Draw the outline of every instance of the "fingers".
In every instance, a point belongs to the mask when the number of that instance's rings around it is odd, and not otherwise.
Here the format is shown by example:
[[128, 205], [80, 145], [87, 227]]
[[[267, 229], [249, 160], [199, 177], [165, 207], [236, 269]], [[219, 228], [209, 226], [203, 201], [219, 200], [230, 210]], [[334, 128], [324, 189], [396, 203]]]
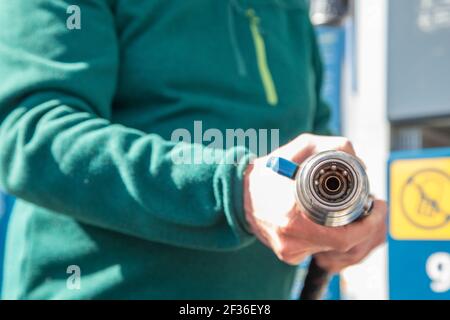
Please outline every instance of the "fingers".
[[349, 139], [345, 137], [335, 136], [331, 137], [317, 136], [311, 136], [311, 144], [315, 145], [315, 153], [332, 150], [340, 151], [348, 153], [355, 156], [356, 154], [355, 150], [352, 143]]
[[334, 230], [336, 238], [336, 244], [334, 248], [336, 251], [345, 252], [349, 250], [356, 245], [365, 241], [373, 237], [374, 234], [379, 233], [385, 234], [386, 232], [387, 204], [383, 201], [375, 200], [374, 205], [370, 213], [370, 215], [351, 224]]
[[339, 143], [337, 147], [336, 146], [336, 150], [345, 152], [350, 154], [354, 156], [356, 156], [356, 153], [353, 144], [346, 138], [342, 137], [338, 137], [339, 141]]
[[386, 235], [386, 214], [387, 208], [385, 202], [375, 199], [373, 208], [370, 215], [347, 226], [332, 228], [320, 226], [313, 222], [301, 211], [297, 208], [290, 217], [289, 223], [280, 227], [280, 234], [285, 236], [304, 240], [309, 239], [312, 244], [316, 243], [320, 245], [319, 251], [328, 251], [347, 252], [357, 245], [364, 242], [378, 234]]
[[309, 134], [302, 134], [273, 152], [271, 156], [277, 156], [282, 157], [300, 164], [309, 157], [314, 154], [315, 147], [312, 143], [312, 139], [313, 135]]
[[350, 140], [344, 137], [337, 137], [321, 136], [309, 134], [301, 134], [293, 140], [274, 151], [271, 155], [285, 158], [300, 164], [312, 155], [325, 151], [333, 150], [342, 151], [350, 154], [356, 156], [355, 150]]
[[282, 246], [277, 248], [275, 251], [276, 254], [279, 259], [284, 262], [291, 265], [299, 265], [309, 254], [309, 253], [302, 249], [299, 250], [298, 246], [298, 242], [294, 239], [290, 240], [292, 241], [284, 241]]
[[365, 163], [361, 158], [356, 155], [356, 152], [353, 145], [351, 141], [344, 137], [337, 137], [338, 140], [339, 138], [339, 144], [336, 148], [337, 151], [340, 151], [348, 153], [352, 155], [358, 159], [364, 168], [365, 169], [367, 169], [367, 167]]
[[363, 260], [377, 247], [385, 242], [387, 229], [385, 221], [386, 205], [383, 201], [376, 201], [373, 214], [377, 214], [377, 220], [381, 222], [374, 222], [376, 226], [370, 233], [367, 239], [345, 252], [339, 251], [331, 251], [319, 253], [315, 255], [320, 266], [326, 270], [333, 273], [338, 272], [347, 267], [361, 262]]
[[[345, 152], [350, 154], [356, 157], [356, 153], [353, 145], [350, 140], [345, 137], [333, 136], [335, 137], [329, 137], [313, 135], [301, 135], [297, 141], [305, 148], [307, 149], [308, 156], [322, 152], [327, 151], [333, 150]], [[294, 159], [300, 159], [304, 160], [306, 159], [304, 154], [294, 154]]]
[[376, 248], [384, 242], [384, 238], [382, 242], [379, 237], [378, 239], [372, 239], [351, 249], [351, 250], [345, 253], [335, 252], [327, 252], [319, 253], [315, 255], [317, 262], [321, 267], [329, 272], [333, 273], [337, 273], [350, 266], [355, 265], [361, 262]]

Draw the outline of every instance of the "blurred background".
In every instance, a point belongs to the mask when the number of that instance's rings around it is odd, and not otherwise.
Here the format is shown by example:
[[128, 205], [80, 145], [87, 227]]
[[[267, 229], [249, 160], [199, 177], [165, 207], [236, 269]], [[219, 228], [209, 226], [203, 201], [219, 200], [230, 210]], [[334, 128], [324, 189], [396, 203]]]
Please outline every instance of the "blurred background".
[[[353, 142], [357, 152], [367, 165], [373, 192], [379, 197], [388, 198], [390, 205], [389, 238], [387, 244], [380, 248], [361, 264], [350, 268], [334, 278], [327, 293], [327, 299], [450, 299], [450, 0], [311, 0], [311, 19], [315, 25], [326, 68], [326, 81], [323, 95], [333, 109], [332, 127], [335, 133], [349, 137]], [[0, 192], [0, 276], [2, 272], [3, 248], [9, 213], [14, 202], [12, 198]], [[306, 264], [299, 269], [299, 276], [305, 271]], [[302, 287], [299, 279], [294, 291]]]

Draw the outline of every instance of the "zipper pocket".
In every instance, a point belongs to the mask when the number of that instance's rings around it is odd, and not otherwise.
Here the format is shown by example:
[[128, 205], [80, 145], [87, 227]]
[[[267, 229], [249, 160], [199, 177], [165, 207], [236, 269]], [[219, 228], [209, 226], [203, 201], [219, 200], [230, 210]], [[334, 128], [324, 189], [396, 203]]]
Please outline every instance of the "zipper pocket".
[[258, 17], [253, 9], [247, 9], [246, 14], [249, 19], [250, 29], [254, 44], [256, 53], [257, 63], [258, 68], [265, 93], [266, 97], [267, 103], [272, 106], [276, 106], [278, 103], [278, 95], [274, 83], [273, 78], [268, 65], [267, 60], [266, 47], [264, 39], [260, 31], [260, 18]]

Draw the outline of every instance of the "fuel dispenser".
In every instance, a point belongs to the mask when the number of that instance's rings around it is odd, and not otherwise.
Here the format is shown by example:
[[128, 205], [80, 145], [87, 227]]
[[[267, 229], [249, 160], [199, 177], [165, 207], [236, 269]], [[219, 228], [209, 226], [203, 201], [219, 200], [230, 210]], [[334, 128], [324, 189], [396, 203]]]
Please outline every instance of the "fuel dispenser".
[[388, 92], [387, 103], [391, 132], [391, 155], [389, 163], [388, 191], [390, 206], [389, 237], [388, 244], [389, 299], [450, 299], [450, 92], [449, 88], [450, 76], [450, 2], [446, 0], [395, 0], [388, 3]]

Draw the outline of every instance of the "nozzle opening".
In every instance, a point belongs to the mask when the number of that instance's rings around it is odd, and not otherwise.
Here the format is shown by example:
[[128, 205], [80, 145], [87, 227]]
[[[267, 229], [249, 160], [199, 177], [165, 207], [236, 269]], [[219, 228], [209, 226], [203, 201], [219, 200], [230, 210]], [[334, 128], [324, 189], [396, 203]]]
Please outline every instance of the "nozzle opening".
[[326, 190], [331, 192], [335, 192], [339, 190], [341, 186], [341, 182], [339, 178], [335, 176], [331, 176], [327, 178], [325, 182], [325, 186]]

